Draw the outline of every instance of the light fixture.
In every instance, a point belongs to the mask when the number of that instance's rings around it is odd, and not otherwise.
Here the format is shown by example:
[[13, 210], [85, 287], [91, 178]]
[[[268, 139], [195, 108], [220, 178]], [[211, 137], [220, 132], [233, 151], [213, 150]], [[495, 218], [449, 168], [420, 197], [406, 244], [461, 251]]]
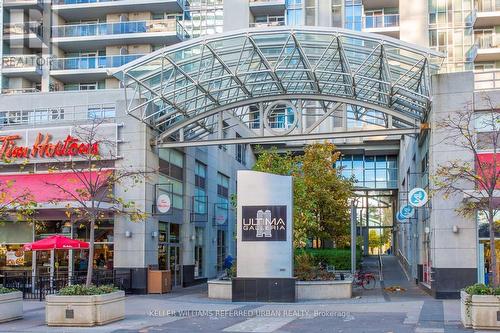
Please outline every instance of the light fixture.
[[457, 225], [453, 225], [452, 230], [453, 233], [458, 233], [459, 231], [459, 227]]
[[132, 236], [132, 235], [131, 231], [127, 230], [125, 232], [125, 237], [127, 238], [131, 238]]
[[428, 234], [430, 233], [430, 228], [429, 227], [425, 227], [424, 230], [425, 233]]
[[152, 237], [154, 238], [158, 237], [158, 232], [157, 231], [153, 231], [151, 234]]

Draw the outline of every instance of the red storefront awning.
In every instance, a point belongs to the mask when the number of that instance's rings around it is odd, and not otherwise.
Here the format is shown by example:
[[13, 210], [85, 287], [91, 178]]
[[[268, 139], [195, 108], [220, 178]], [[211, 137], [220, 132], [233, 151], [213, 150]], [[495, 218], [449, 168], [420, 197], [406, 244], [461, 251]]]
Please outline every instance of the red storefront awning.
[[71, 239], [61, 235], [55, 235], [32, 243], [23, 244], [25, 245], [23, 247], [25, 251], [38, 251], [36, 250], [44, 251], [56, 249], [89, 249], [89, 243], [77, 240]]
[[[112, 170], [106, 170], [98, 172], [81, 172], [77, 174], [70, 172], [59, 172], [43, 174], [27, 174], [5, 175], [0, 176], [0, 183], [12, 182], [13, 186], [7, 188], [9, 197], [17, 197], [25, 193], [31, 193], [31, 199], [37, 203], [44, 203], [56, 201], [75, 201], [74, 196], [80, 197], [81, 190], [88, 188], [80, 179], [85, 179], [95, 186], [105, 184]], [[64, 189], [63, 191], [59, 187]]]

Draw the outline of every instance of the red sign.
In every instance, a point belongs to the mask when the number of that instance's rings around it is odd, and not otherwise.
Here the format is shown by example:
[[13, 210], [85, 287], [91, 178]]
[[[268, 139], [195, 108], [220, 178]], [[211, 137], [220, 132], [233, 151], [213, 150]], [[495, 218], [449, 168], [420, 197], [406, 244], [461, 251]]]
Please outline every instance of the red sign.
[[63, 157], [83, 155], [99, 155], [99, 149], [98, 142], [92, 144], [88, 143], [80, 142], [79, 139], [68, 135], [64, 141], [51, 142], [51, 134], [46, 134], [38, 133], [35, 142], [32, 147], [18, 146], [16, 143], [17, 140], [21, 139], [21, 135], [14, 135], [0, 136], [0, 157], [13, 158], [42, 158]]

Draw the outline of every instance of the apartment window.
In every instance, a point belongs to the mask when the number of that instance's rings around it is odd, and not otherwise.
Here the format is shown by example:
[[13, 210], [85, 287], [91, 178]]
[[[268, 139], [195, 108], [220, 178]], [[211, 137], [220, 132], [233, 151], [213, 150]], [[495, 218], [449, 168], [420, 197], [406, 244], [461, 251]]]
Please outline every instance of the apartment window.
[[332, 27], [343, 27], [342, 20], [342, 4], [343, 0], [332, 0]]
[[89, 106], [88, 109], [88, 119], [97, 119], [114, 118], [116, 115], [116, 111], [115, 106]]
[[194, 207], [193, 206], [194, 213], [201, 214], [207, 214], [208, 209], [207, 204], [208, 206], [206, 191], [206, 172], [207, 168], [206, 165], [196, 160], [195, 165], [195, 195], [193, 199], [193, 203]]
[[[246, 165], [246, 159], [247, 149], [247, 145], [245, 144], [237, 144], [236, 147], [236, 160], [240, 163], [244, 165]], [[242, 137], [238, 134], [236, 134], [237, 139]]]
[[218, 175], [218, 180], [217, 193], [219, 197], [219, 198], [226, 199], [226, 201], [229, 195], [229, 177], [226, 176], [219, 172]]
[[97, 82], [94, 82], [90, 83], [80, 83], [79, 85], [79, 89], [80, 91], [91, 90], [97, 90], [98, 88], [98, 84]]
[[217, 198], [217, 202], [215, 206], [215, 214], [214, 218], [215, 222], [215, 225], [219, 226], [223, 226], [227, 225], [228, 220], [229, 206], [229, 177], [226, 176], [218, 172]]
[[183, 176], [183, 166], [184, 154], [174, 149], [159, 149], [159, 156], [160, 172], [161, 172], [169, 176], [178, 180], [183, 181], [184, 177]]

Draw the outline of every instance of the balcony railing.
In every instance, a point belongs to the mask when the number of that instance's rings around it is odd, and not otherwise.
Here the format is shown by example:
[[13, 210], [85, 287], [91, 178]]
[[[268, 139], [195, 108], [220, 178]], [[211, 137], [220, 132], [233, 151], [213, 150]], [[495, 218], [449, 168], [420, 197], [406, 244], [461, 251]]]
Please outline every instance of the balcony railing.
[[250, 23], [250, 27], [260, 28], [261, 27], [265, 27], [280, 26], [284, 26], [286, 22], [282, 21], [271, 21], [269, 22], [252, 22]]
[[37, 35], [38, 36], [42, 36], [42, 24], [39, 22], [24, 22], [22, 23], [10, 23], [4, 24], [4, 34], [5, 36], [12, 35], [17, 35], [19, 36], [28, 34], [32, 33]]
[[31, 54], [29, 55], [6, 55], [2, 57], [2, 68], [6, 69], [23, 68], [40, 67], [43, 63], [40, 56]]
[[107, 56], [85, 57], [80, 57], [64, 58], [54, 59], [51, 63], [51, 70], [72, 70], [91, 69], [108, 68], [119, 67], [143, 56], [143, 54], [132, 54], [130, 55], [119, 55]]
[[500, 3], [496, 0], [484, 0], [482, 1], [478, 1], [477, 6], [477, 11], [481, 12], [485, 12], [500, 11]]
[[474, 36], [474, 45], [476, 45], [478, 49], [483, 49], [496, 48], [500, 47], [500, 42], [499, 38], [496, 37], [496, 34], [485, 34], [483, 35], [478, 35]]
[[33, 5], [37, 5], [41, 7], [43, 6], [43, 0], [4, 0], [3, 2], [4, 6], [22, 6]]
[[[52, 4], [57, 5], [63, 5], [82, 4], [88, 4], [97, 3], [110, 2], [123, 1], [121, 0], [52, 0]], [[182, 0], [177, 0], [178, 3], [182, 5], [184, 1]]]
[[40, 92], [40, 90], [36, 88], [4, 88], [6, 89], [2, 89], [2, 94], [11, 95], [9, 94], [14, 94], [31, 93]]
[[180, 35], [187, 34], [178, 20], [172, 19], [165, 19], [163, 20], [147, 20], [122, 22], [83, 24], [58, 26], [52, 28], [52, 37], [81, 37], [92, 36], [115, 35], [124, 34], [143, 33], [176, 32]]
[[364, 28], [367, 29], [377, 28], [398, 27], [399, 25], [399, 14], [388, 14], [388, 15], [366, 16], [363, 18], [364, 24]]

